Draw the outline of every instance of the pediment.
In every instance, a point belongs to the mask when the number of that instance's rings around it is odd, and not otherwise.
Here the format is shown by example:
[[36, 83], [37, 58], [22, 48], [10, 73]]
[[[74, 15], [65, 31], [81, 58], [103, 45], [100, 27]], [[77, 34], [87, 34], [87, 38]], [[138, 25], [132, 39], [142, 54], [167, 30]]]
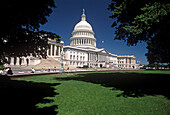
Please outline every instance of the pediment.
[[99, 52], [102, 53], [109, 54], [109, 52], [103, 48], [102, 49], [101, 48]]

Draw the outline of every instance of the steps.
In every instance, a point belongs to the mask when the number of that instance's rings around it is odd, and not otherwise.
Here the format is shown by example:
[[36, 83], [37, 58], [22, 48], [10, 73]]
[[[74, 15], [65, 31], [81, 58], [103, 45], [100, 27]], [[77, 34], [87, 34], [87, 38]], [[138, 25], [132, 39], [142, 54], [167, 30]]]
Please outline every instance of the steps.
[[53, 69], [55, 67], [57, 68], [55, 69], [60, 69], [61, 67], [61, 63], [60, 62], [55, 60], [54, 58], [50, 57], [46, 58], [48, 59], [42, 59], [41, 62], [33, 67], [35, 69], [43, 69], [41, 68], [48, 69], [48, 68]]

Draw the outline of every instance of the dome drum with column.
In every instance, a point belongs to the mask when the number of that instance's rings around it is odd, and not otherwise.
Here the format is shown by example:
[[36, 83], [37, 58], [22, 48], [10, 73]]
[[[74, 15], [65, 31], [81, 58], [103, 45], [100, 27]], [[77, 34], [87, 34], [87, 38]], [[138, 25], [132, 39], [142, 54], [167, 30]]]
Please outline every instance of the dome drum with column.
[[87, 37], [80, 37], [82, 38], [79, 37], [77, 38], [72, 38], [70, 41], [70, 45], [73, 46], [87, 47], [89, 46], [92, 47], [96, 47], [96, 39]]
[[81, 37], [83, 36], [88, 37], [86, 36], [94, 38], [94, 32], [93, 31], [83, 30], [79, 31], [81, 30], [77, 31], [73, 31], [72, 33], [72, 37]]

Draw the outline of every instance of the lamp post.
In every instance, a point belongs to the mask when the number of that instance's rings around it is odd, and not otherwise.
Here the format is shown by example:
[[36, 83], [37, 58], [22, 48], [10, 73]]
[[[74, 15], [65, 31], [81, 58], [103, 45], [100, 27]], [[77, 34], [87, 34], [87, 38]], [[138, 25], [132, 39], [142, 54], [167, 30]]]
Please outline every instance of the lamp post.
[[97, 70], [96, 63], [95, 64], [95, 70]]
[[63, 63], [63, 54], [64, 56], [63, 51], [62, 49], [61, 54], [61, 72], [65, 71], [64, 70]]

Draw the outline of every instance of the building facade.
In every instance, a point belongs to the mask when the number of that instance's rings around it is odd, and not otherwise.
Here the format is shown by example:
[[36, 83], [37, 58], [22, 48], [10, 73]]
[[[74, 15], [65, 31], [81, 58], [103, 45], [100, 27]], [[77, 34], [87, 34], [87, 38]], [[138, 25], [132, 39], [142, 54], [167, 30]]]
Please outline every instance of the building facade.
[[96, 41], [95, 34], [93, 30], [91, 25], [86, 21], [86, 16], [84, 12], [83, 13], [81, 16], [81, 21], [76, 24], [72, 33], [72, 37], [70, 39], [70, 45], [68, 46], [64, 46], [64, 55], [65, 53], [64, 60], [66, 65], [70, 66], [81, 67], [85, 66], [92, 67], [106, 67], [118, 69], [119, 68], [123, 68], [121, 69], [128, 68], [136, 68], [136, 60], [135, 56], [128, 56], [130, 55], [124, 56], [119, 56], [115, 54], [109, 53], [106, 49], [102, 48], [103, 49], [98, 49], [96, 46]]
[[[47, 51], [47, 56], [48, 58], [43, 60], [38, 57], [28, 56], [29, 57], [12, 58], [11, 56], [10, 65], [25, 65], [30, 66], [28, 65], [39, 67], [56, 67], [57, 63], [59, 65], [61, 64], [61, 58], [63, 62], [65, 67], [74, 67], [74, 68], [86, 66], [94, 68], [95, 67], [101, 67], [117, 69], [133, 69], [137, 68], [136, 59], [136, 57], [132, 55], [126, 55], [120, 56], [115, 54], [109, 53], [106, 49], [102, 48], [100, 49], [96, 47], [96, 41], [95, 34], [93, 30], [91, 25], [86, 21], [86, 16], [84, 11], [83, 9], [83, 13], [81, 16], [81, 21], [76, 24], [72, 33], [72, 37], [70, 39], [70, 45], [64, 46], [64, 41], [60, 41], [60, 43], [57, 43], [56, 40], [48, 39], [49, 48]], [[62, 67], [61, 66], [57, 66], [60, 67]]]
[[[47, 51], [47, 59], [44, 60], [48, 60], [52, 62], [56, 61], [60, 62], [61, 60], [61, 52], [63, 51], [64, 41], [60, 41], [59, 43], [55, 41], [57, 40], [48, 38], [49, 49]], [[30, 56], [24, 57], [24, 56], [22, 57], [10, 57], [10, 59], [7, 59], [9, 63], [8, 66], [27, 66], [25, 67], [29, 66], [33, 67], [42, 63], [43, 59], [39, 57]], [[48, 65], [45, 67], [47, 68], [50, 66]], [[48, 59], [51, 58], [50, 60]], [[57, 65], [52, 65], [55, 66]], [[52, 59], [54, 60], [51, 60]], [[42, 66], [41, 67], [42, 69]]]

